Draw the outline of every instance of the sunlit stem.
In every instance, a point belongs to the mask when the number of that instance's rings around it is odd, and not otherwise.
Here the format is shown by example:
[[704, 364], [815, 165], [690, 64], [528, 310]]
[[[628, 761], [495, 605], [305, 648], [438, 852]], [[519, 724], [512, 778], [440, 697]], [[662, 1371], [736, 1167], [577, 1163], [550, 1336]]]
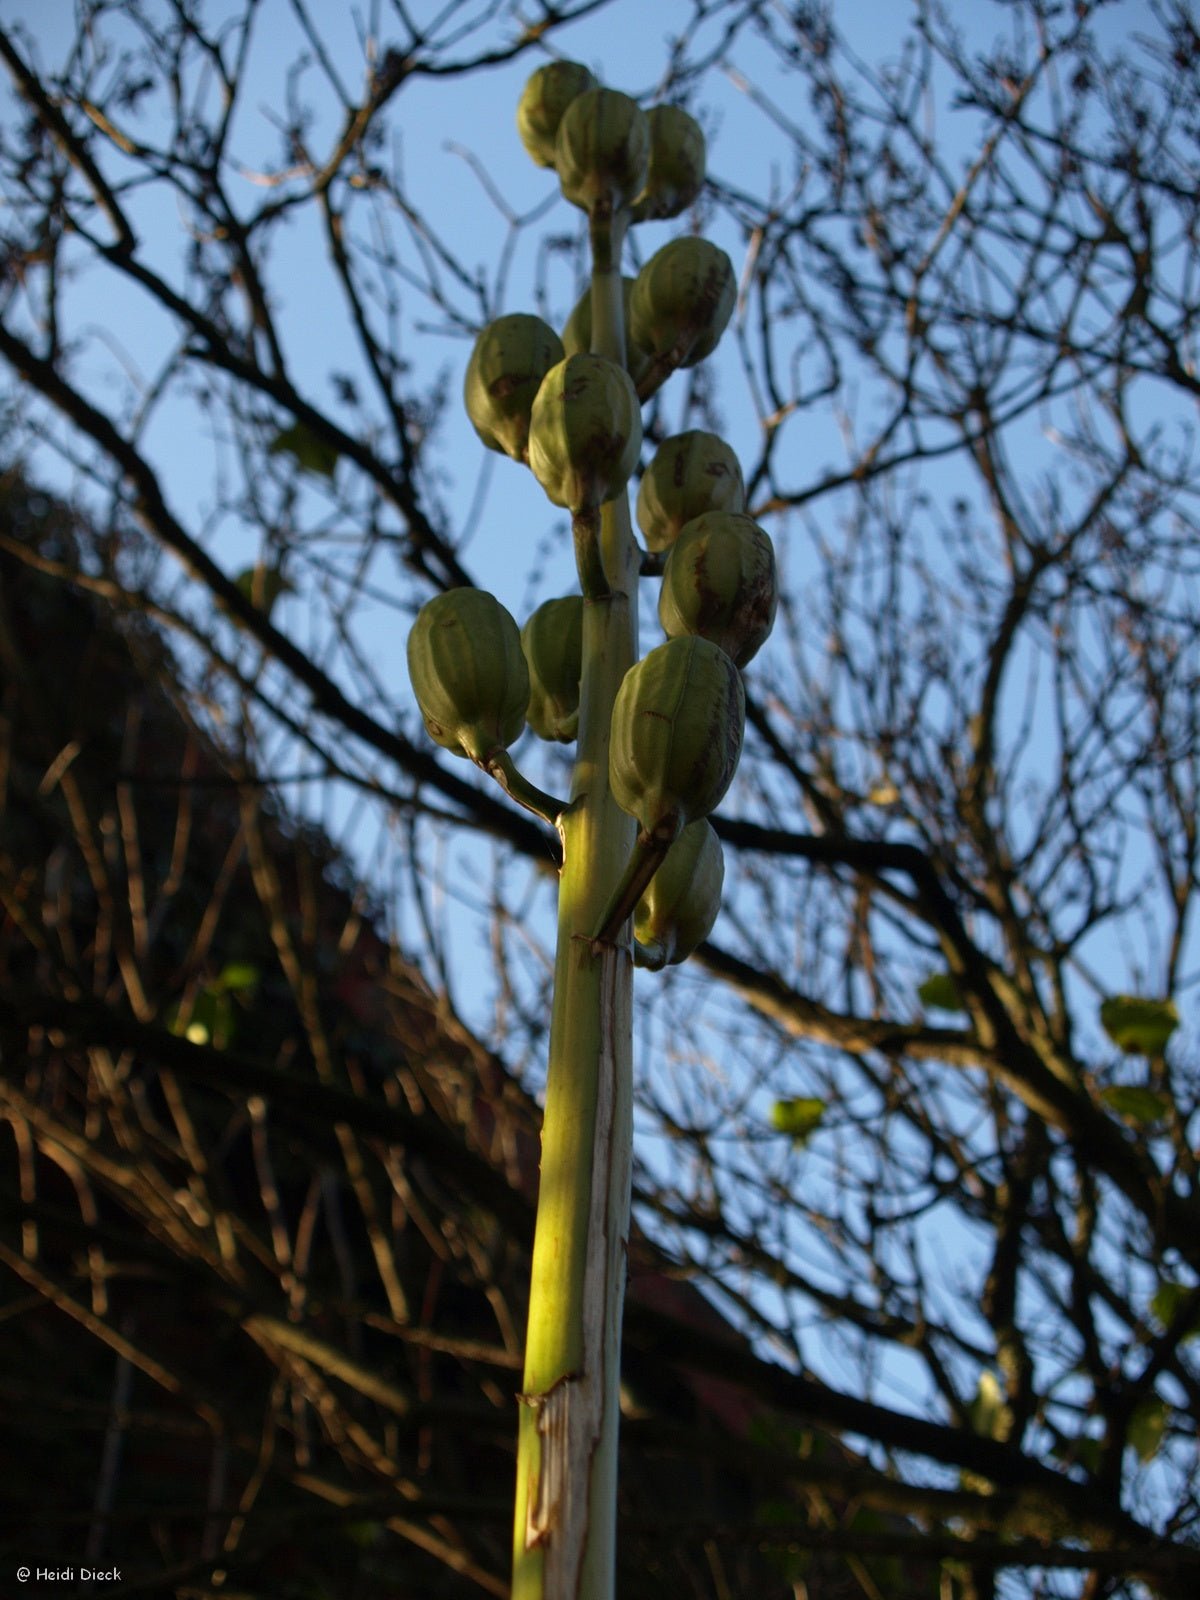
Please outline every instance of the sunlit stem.
[[[632, 1134], [632, 960], [628, 948], [592, 941], [633, 847], [635, 823], [614, 803], [607, 778], [612, 701], [636, 655], [638, 554], [626, 492], [606, 504], [576, 546], [584, 608], [580, 717], [570, 805], [558, 821], [565, 859], [560, 880], [558, 938], [518, 1454], [512, 1597], [516, 1600], [613, 1600], [615, 1580], [616, 1477], [621, 1325], [629, 1219]], [[623, 364], [625, 343], [619, 262], [626, 215], [593, 219], [592, 351]]]

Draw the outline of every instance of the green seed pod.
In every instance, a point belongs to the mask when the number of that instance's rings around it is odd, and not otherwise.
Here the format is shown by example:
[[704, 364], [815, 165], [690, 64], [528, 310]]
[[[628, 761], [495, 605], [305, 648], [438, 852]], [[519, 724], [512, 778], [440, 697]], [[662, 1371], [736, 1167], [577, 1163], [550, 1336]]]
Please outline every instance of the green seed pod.
[[685, 524], [708, 511], [743, 512], [746, 495], [740, 466], [733, 450], [716, 434], [696, 430], [673, 436], [663, 441], [643, 475], [637, 496], [636, 519], [650, 551], [666, 551], [674, 542]]
[[484, 445], [522, 462], [527, 459], [530, 414], [537, 391], [548, 370], [563, 359], [563, 346], [556, 332], [539, 318], [530, 314], [516, 313], [502, 316], [483, 328], [476, 340], [464, 379], [464, 404], [469, 418]]
[[[562, 342], [566, 355], [591, 352], [592, 334], [592, 297], [590, 286], [574, 307], [563, 329]], [[650, 360], [648, 353], [639, 349], [632, 343], [629, 305], [635, 279], [631, 277], [623, 277], [625, 340], [625, 365], [635, 386], [648, 368]]]
[[610, 783], [617, 805], [637, 818], [646, 834], [675, 838], [685, 825], [711, 812], [729, 788], [741, 752], [746, 704], [740, 674], [730, 657], [706, 639], [684, 635], [654, 649], [626, 673], [613, 704], [610, 745]]
[[528, 619], [521, 631], [521, 642], [529, 670], [530, 696], [527, 719], [535, 734], [547, 741], [569, 742], [577, 736], [582, 660], [583, 599], [580, 594], [543, 602]]
[[742, 668], [756, 655], [772, 629], [777, 601], [777, 581], [773, 545], [768, 535], [749, 516], [719, 511], [705, 513], [686, 524], [672, 548], [665, 566], [659, 602], [659, 619], [668, 637], [698, 635], [718, 645]]
[[540, 67], [529, 77], [519, 100], [516, 119], [519, 135], [527, 152], [535, 163], [544, 167], [554, 167], [556, 137], [563, 114], [574, 99], [597, 86], [597, 81], [587, 67], [571, 61], [557, 60]]
[[487, 591], [466, 587], [449, 590], [423, 605], [408, 637], [407, 654], [410, 679], [428, 733], [436, 744], [485, 766], [491, 755], [511, 745], [523, 730], [530, 693], [529, 676], [516, 622], [502, 604]]
[[603, 215], [628, 204], [645, 184], [648, 170], [649, 132], [646, 116], [634, 100], [618, 91], [597, 87], [574, 98], [562, 116], [556, 140], [555, 163], [564, 197], [587, 212]]
[[648, 172], [645, 186], [635, 200], [632, 210], [633, 221], [676, 218], [698, 197], [705, 181], [706, 145], [703, 132], [696, 120], [681, 108], [673, 105], [660, 105], [646, 113], [650, 137]]
[[731, 261], [725, 252], [701, 237], [688, 236], [670, 241], [651, 257], [637, 276], [631, 299], [632, 337], [641, 347], [679, 367], [693, 366], [713, 351], [730, 319], [736, 299], [736, 285]]
[[528, 455], [530, 468], [550, 500], [576, 514], [592, 511], [621, 492], [638, 461], [642, 439], [641, 411], [633, 384], [623, 368], [597, 355], [578, 353], [567, 358], [549, 371], [539, 389], [532, 407]]
[[655, 970], [685, 960], [709, 936], [720, 909], [724, 874], [723, 855], [719, 839], [706, 817], [686, 826], [673, 844], [634, 911], [635, 964]]

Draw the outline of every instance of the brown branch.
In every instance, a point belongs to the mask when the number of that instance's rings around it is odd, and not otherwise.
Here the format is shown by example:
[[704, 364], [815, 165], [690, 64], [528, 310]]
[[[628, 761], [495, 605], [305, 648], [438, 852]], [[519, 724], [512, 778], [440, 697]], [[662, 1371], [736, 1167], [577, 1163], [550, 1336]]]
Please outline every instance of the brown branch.
[[215, 1050], [87, 1000], [74, 1002], [52, 995], [15, 995], [0, 990], [0, 1028], [26, 1030], [34, 1026], [57, 1032], [81, 1045], [136, 1051], [151, 1062], [227, 1091], [265, 1096], [284, 1118], [326, 1131], [337, 1123], [374, 1138], [390, 1140], [427, 1159], [435, 1169], [495, 1215], [519, 1239], [532, 1238], [532, 1208], [482, 1157], [465, 1147], [461, 1133], [428, 1116], [416, 1115], [400, 1102], [394, 1105], [328, 1084], [282, 1072], [236, 1050]]
[[188, 533], [169, 510], [156, 474], [109, 420], [61, 377], [52, 363], [39, 357], [0, 323], [0, 351], [22, 378], [46, 397], [103, 450], [134, 487], [136, 507], [151, 533], [173, 552], [189, 573], [204, 583], [223, 608], [310, 692], [315, 711], [336, 721], [422, 783], [429, 784], [464, 808], [474, 821], [535, 857], [553, 856], [550, 836], [479, 790], [448, 772], [434, 758], [351, 702], [303, 650], [273, 626], [263, 610], [253, 604]]
[[137, 240], [130, 223], [111, 188], [100, 172], [85, 145], [76, 137], [59, 108], [53, 103], [36, 76], [21, 58], [5, 30], [0, 27], [0, 56], [8, 66], [20, 92], [51, 134], [63, 154], [78, 167], [117, 234], [115, 252], [118, 257], [126, 257], [136, 248]]
[[890, 1450], [922, 1455], [986, 1478], [1001, 1489], [1026, 1496], [1029, 1509], [1041, 1504], [1048, 1523], [1058, 1522], [1061, 1533], [1075, 1532], [1105, 1544], [1118, 1537], [1149, 1544], [1155, 1537], [1104, 1495], [1049, 1468], [1015, 1446], [921, 1417], [904, 1414], [834, 1389], [809, 1376], [792, 1373], [762, 1360], [745, 1345], [716, 1335], [633, 1301], [626, 1308], [625, 1338], [630, 1345], [673, 1366], [692, 1367], [743, 1387], [779, 1412], [813, 1428], [849, 1432], [876, 1440]]
[[[1073, 1141], [1085, 1163], [1104, 1173], [1139, 1211], [1155, 1236], [1194, 1264], [1200, 1261], [1200, 1198], [1180, 1196], [1133, 1145], [1116, 1123], [1091, 1100], [1073, 1063], [1060, 1060], [1040, 1037], [1035, 1045], [1022, 1035], [1008, 1006], [1018, 1004], [1004, 975], [978, 950], [928, 856], [914, 846], [839, 837], [802, 835], [729, 819], [714, 818], [717, 834], [741, 846], [872, 872], [891, 869], [905, 872], [914, 879], [920, 912], [939, 933], [961, 995], [974, 1020], [982, 1064], [1033, 1111]], [[756, 989], [766, 1003], [781, 1001], [770, 980]]]
[[706, 1524], [702, 1529], [688, 1519], [666, 1519], [652, 1515], [627, 1518], [623, 1525], [631, 1530], [669, 1540], [684, 1537], [711, 1539], [720, 1544], [749, 1544], [765, 1550], [798, 1553], [824, 1551], [903, 1560], [915, 1569], [922, 1562], [954, 1562], [995, 1570], [1024, 1567], [1087, 1571], [1119, 1577], [1139, 1577], [1158, 1592], [1190, 1600], [1200, 1579], [1200, 1550], [1149, 1537], [1144, 1545], [1099, 1549], [1030, 1538], [1010, 1540], [960, 1537], [952, 1533], [868, 1532], [853, 1528], [815, 1528], [806, 1524]]
[[886, 1055], [901, 1055], [938, 1060], [960, 1067], [985, 1066], [988, 1059], [970, 1030], [860, 1017], [835, 1011], [801, 994], [773, 973], [754, 966], [708, 940], [695, 952], [700, 963], [744, 998], [756, 1011], [780, 1024], [790, 1035], [854, 1052], [877, 1051]]

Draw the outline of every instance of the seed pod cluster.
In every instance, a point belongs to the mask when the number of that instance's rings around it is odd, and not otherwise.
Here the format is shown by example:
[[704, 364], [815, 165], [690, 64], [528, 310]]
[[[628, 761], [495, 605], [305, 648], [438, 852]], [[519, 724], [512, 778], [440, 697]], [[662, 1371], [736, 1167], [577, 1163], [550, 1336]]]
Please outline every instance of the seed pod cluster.
[[[603, 545], [622, 524], [600, 519], [599, 509], [623, 493], [642, 456], [641, 403], [678, 368], [692, 366], [713, 351], [732, 313], [737, 288], [728, 255], [701, 237], [673, 239], [652, 255], [635, 278], [624, 278], [624, 362], [609, 361], [592, 347], [616, 348], [615, 328], [596, 342], [590, 286], [558, 334], [537, 316], [503, 315], [479, 332], [463, 382], [466, 411], [483, 444], [528, 465], [550, 502], [570, 510], [582, 593], [547, 601], [520, 628], [498, 600], [480, 589], [454, 589], [423, 606], [408, 639], [409, 674], [426, 728], [438, 745], [485, 766], [513, 798], [554, 823], [563, 805], [532, 787], [505, 753], [527, 723], [542, 740], [570, 742], [579, 732], [581, 704], [591, 706], [583, 622], [620, 597]], [[639, 823], [640, 834], [598, 938], [608, 938], [633, 908], [636, 961], [652, 969], [683, 960], [708, 936], [719, 910], [724, 870], [720, 845], [707, 817], [725, 795], [740, 759], [746, 708], [741, 672], [768, 636], [777, 602], [772, 542], [745, 512], [745, 486], [735, 452], [713, 432], [690, 431], [664, 440], [641, 475], [636, 522], [663, 572], [658, 615], [668, 639], [627, 670], [615, 697], [608, 734], [608, 778], [613, 800]], [[555, 60], [529, 78], [516, 113], [520, 139], [536, 164], [554, 169], [564, 198], [586, 211], [600, 272], [617, 271], [626, 223], [677, 217], [697, 200], [705, 181], [706, 143], [697, 122], [678, 106], [642, 109], [627, 96], [605, 88], [579, 63]]]
[[591, 213], [607, 214], [626, 206], [634, 222], [675, 218], [696, 200], [705, 184], [707, 143], [698, 122], [681, 107], [665, 103], [644, 112], [630, 97], [598, 84], [586, 65], [561, 59], [538, 68], [526, 83], [517, 107], [517, 130], [526, 151], [538, 166], [555, 168], [565, 198]]

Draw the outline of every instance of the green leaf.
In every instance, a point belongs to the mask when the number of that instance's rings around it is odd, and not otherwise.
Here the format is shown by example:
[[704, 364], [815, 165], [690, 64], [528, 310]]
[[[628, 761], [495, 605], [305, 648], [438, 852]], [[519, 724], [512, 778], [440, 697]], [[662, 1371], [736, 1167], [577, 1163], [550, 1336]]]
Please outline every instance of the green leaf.
[[248, 963], [236, 962], [225, 965], [211, 987], [218, 992], [252, 992], [257, 988], [261, 975], [258, 968]]
[[1013, 1426], [1013, 1414], [1005, 1402], [1000, 1384], [994, 1373], [986, 1369], [980, 1375], [976, 1397], [967, 1408], [967, 1416], [972, 1430], [982, 1436], [1001, 1441], [1006, 1440]]
[[1099, 1468], [1101, 1447], [1099, 1439], [1084, 1435], [1072, 1439], [1065, 1440], [1063, 1444], [1052, 1449], [1053, 1456], [1067, 1465], [1077, 1464], [1093, 1475]]
[[793, 1452], [802, 1460], [819, 1460], [828, 1457], [833, 1449], [825, 1436], [817, 1434], [809, 1427], [793, 1424], [774, 1414], [764, 1412], [751, 1419], [748, 1425], [748, 1436], [753, 1443], [777, 1452]]
[[384, 1529], [381, 1523], [372, 1520], [346, 1524], [344, 1531], [350, 1542], [363, 1549], [370, 1549], [381, 1541], [384, 1534]]
[[758, 1503], [755, 1508], [754, 1523], [764, 1531], [763, 1548], [770, 1565], [780, 1572], [789, 1584], [794, 1585], [803, 1579], [812, 1562], [812, 1552], [771, 1544], [770, 1529], [779, 1526], [793, 1528], [797, 1519], [798, 1509], [795, 1503], [786, 1499], [770, 1499]]
[[233, 1002], [229, 994], [214, 983], [201, 991], [194, 1002], [187, 1025], [183, 1024], [179, 1005], [172, 1006], [166, 1013], [166, 1025], [171, 1033], [187, 1038], [192, 1043], [204, 1045], [210, 1044], [217, 1049], [226, 1047], [231, 1041], [236, 1025]]
[[1161, 1121], [1170, 1111], [1172, 1104], [1170, 1096], [1141, 1086], [1113, 1086], [1103, 1090], [1100, 1097], [1116, 1114], [1127, 1120], [1145, 1125], [1151, 1125]]
[[1142, 1462], [1149, 1462], [1158, 1451], [1165, 1433], [1168, 1415], [1167, 1405], [1156, 1395], [1151, 1395], [1137, 1406], [1130, 1420], [1127, 1432], [1127, 1442], [1137, 1453]]
[[244, 569], [234, 577], [234, 583], [245, 599], [269, 615], [275, 602], [281, 594], [294, 592], [294, 587], [278, 570], [255, 566]]
[[1109, 1038], [1125, 1053], [1155, 1055], [1160, 1054], [1179, 1023], [1177, 1008], [1172, 1000], [1156, 1000], [1126, 995], [1118, 995], [1105, 1000], [1100, 1008], [1100, 1021]]
[[932, 975], [921, 984], [917, 991], [918, 998], [924, 1007], [951, 1011], [961, 1011], [965, 1009], [955, 980], [949, 972], [943, 972]]
[[822, 1123], [827, 1103], [818, 1098], [794, 1098], [776, 1101], [772, 1109], [771, 1118], [772, 1126], [779, 1132], [789, 1135], [797, 1146], [803, 1146]]
[[[1159, 1323], [1165, 1328], [1170, 1326], [1183, 1303], [1194, 1292], [1189, 1286], [1169, 1280], [1164, 1280], [1160, 1284], [1151, 1302], [1151, 1311]], [[1200, 1336], [1200, 1313], [1195, 1323], [1181, 1334], [1182, 1339], [1192, 1339]]]
[[284, 453], [291, 454], [302, 469], [329, 478], [333, 477], [339, 457], [335, 449], [315, 434], [304, 424], [298, 422], [279, 432], [268, 447], [268, 453], [273, 455]]
[[224, 1048], [230, 1043], [236, 1024], [232, 1002], [229, 995], [211, 985], [199, 995], [195, 1006], [193, 1026], [198, 1024], [206, 1029], [211, 1043], [216, 1049]]

